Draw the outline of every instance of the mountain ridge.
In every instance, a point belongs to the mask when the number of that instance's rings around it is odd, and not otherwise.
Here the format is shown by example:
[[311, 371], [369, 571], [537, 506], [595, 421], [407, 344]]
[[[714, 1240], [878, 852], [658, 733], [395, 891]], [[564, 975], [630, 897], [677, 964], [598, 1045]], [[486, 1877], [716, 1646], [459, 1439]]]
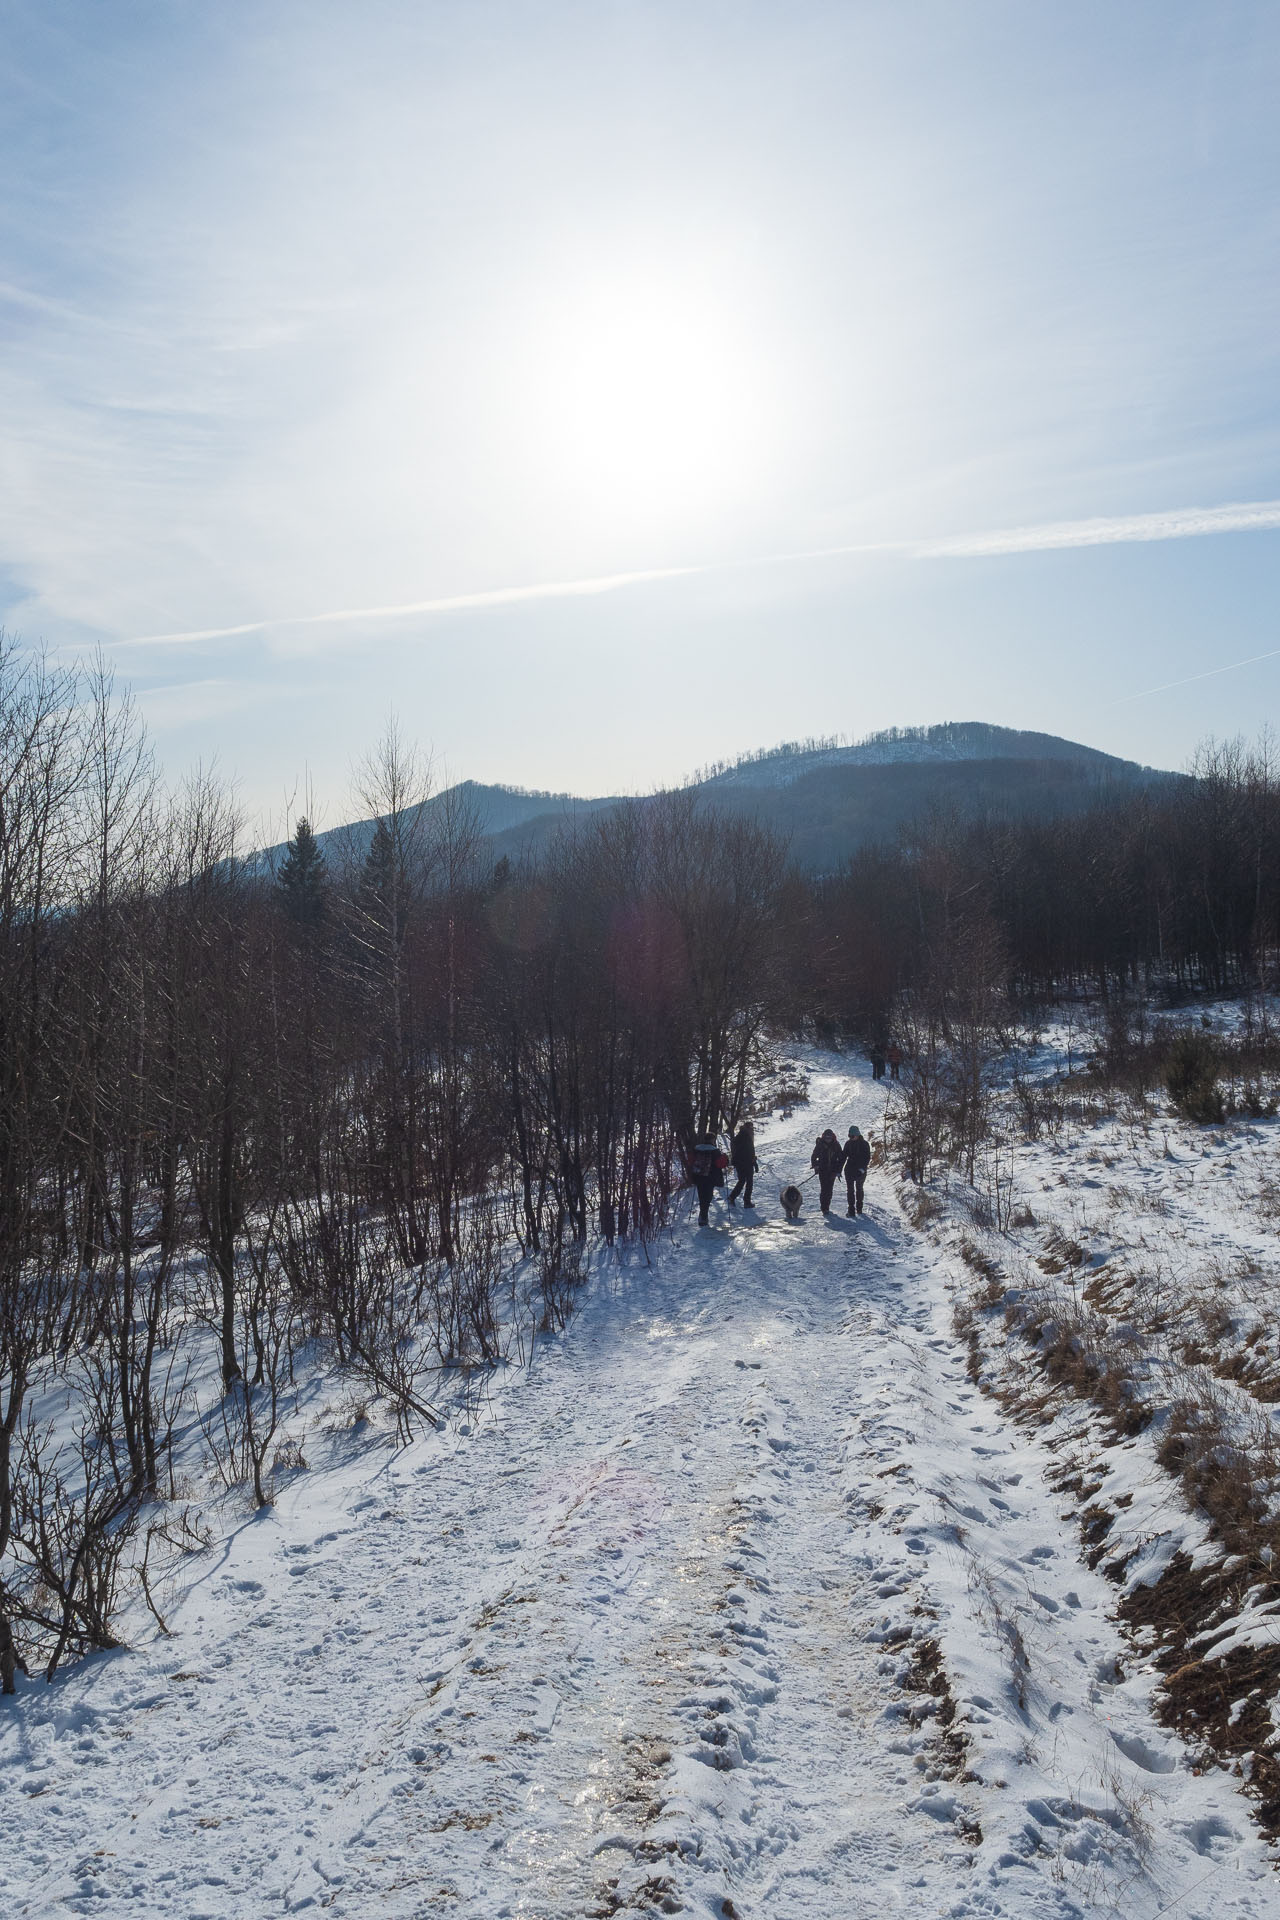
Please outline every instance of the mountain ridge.
[[[679, 790], [699, 792], [723, 811], [748, 814], [787, 836], [798, 863], [809, 868], [834, 866], [866, 842], [890, 838], [921, 813], [939, 805], [967, 813], [1052, 813], [1078, 810], [1099, 794], [1183, 778], [1058, 736], [973, 721], [880, 730], [856, 741], [833, 736], [789, 742], [704, 768], [680, 784]], [[564, 830], [643, 796], [618, 794], [591, 796], [464, 780], [425, 800], [421, 811], [428, 825], [449, 813], [467, 815], [494, 861], [536, 853]], [[341, 865], [364, 859], [377, 816], [324, 830], [316, 836], [327, 858]], [[254, 864], [271, 870], [284, 853], [283, 842], [254, 855]]]

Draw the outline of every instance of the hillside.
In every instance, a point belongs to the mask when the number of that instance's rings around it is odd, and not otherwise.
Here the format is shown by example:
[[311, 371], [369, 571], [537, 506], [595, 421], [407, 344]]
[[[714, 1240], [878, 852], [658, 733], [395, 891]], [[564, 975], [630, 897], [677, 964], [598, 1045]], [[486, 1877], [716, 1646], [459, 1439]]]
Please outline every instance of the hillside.
[[[450, 815], [468, 821], [484, 838], [496, 841], [512, 836], [518, 844], [526, 835], [541, 842], [565, 824], [619, 804], [620, 795], [591, 798], [466, 780], [435, 793], [420, 810], [427, 830]], [[316, 834], [318, 843], [332, 867], [365, 858], [376, 821], [370, 818], [341, 825]], [[270, 866], [284, 855], [283, 843], [264, 850], [257, 858]]]
[[815, 772], [839, 767], [875, 768], [999, 761], [1071, 763], [1089, 771], [1095, 779], [1129, 781], [1149, 774], [1152, 770], [1058, 736], [972, 721], [945, 723], [929, 727], [884, 729], [854, 743], [828, 739], [791, 743], [743, 755], [733, 762], [705, 770], [697, 779], [709, 790], [719, 792], [741, 787], [756, 789], [789, 785]]
[[[966, 816], [1050, 816], [1079, 810], [1108, 790], [1123, 790], [1179, 778], [1059, 737], [971, 721], [923, 728], [886, 730], [855, 743], [824, 740], [788, 743], [700, 771], [686, 784], [719, 810], [756, 819], [786, 838], [799, 865], [822, 872], [837, 867], [863, 844], [892, 839], [914, 820], [938, 809]], [[620, 795], [588, 797], [465, 781], [430, 799], [423, 810], [428, 825], [453, 810], [469, 817], [487, 842], [487, 857], [515, 859], [545, 847], [563, 831], [622, 804]], [[365, 820], [318, 836], [331, 864], [365, 856], [375, 823]], [[261, 857], [270, 864], [284, 852], [277, 846]]]

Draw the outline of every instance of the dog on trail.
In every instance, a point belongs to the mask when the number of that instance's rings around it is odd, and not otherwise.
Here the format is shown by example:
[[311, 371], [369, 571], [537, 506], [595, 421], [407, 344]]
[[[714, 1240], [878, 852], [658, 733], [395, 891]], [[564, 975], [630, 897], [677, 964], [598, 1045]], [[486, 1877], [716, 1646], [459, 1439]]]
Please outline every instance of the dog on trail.
[[798, 1187], [789, 1185], [781, 1190], [779, 1197], [788, 1222], [798, 1220], [803, 1197]]

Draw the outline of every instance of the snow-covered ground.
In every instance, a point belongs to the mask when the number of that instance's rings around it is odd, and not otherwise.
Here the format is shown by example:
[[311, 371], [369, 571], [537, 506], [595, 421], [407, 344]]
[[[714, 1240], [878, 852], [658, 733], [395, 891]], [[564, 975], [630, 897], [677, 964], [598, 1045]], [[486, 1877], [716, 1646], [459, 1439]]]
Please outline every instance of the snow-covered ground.
[[[1243, 1098], [1240, 1074], [1233, 1085], [1241, 1109], [1216, 1126], [1182, 1119], [1159, 1084], [1121, 1092], [1081, 1069], [1080, 1035], [1051, 1029], [997, 1099], [997, 1131], [1006, 1143], [989, 1149], [977, 1192], [943, 1180], [919, 1213], [939, 1253], [953, 1259], [959, 1324], [971, 1343], [970, 1373], [1037, 1435], [1056, 1462], [1052, 1481], [1073, 1509], [1090, 1561], [1105, 1573], [1143, 1663], [1161, 1675], [1160, 1715], [1183, 1734], [1204, 1768], [1228, 1768], [1246, 1782], [1254, 1814], [1273, 1836], [1280, 1834], [1280, 1345], [1274, 1227], [1280, 1184], [1280, 1127], [1267, 1098]], [[1194, 1030], [1239, 1028], [1239, 1005], [1196, 1010]]]
[[622, 1912], [849, 1920], [864, 1915], [1264, 1917], [1280, 1910], [1269, 1856], [1229, 1775], [1202, 1771], [1152, 1714], [1153, 1679], [1110, 1621], [1116, 1587], [1088, 1568], [1056, 1482], [1062, 1460], [969, 1379], [953, 1319], [956, 1260], [904, 1221], [888, 1171], [872, 1172], [863, 1219], [819, 1215], [811, 1184], [800, 1223], [783, 1222], [777, 1188], [805, 1170], [816, 1129], [876, 1126], [883, 1092], [836, 1057], [811, 1057], [811, 1106], [760, 1128], [759, 1213], [715, 1211], [708, 1232], [681, 1218], [654, 1252], [600, 1265], [579, 1317], [449, 1428], [398, 1450], [367, 1427], [308, 1434], [309, 1470], [288, 1477], [272, 1510], [234, 1524], [155, 1596], [173, 1637], [144, 1614], [129, 1621], [132, 1649], [92, 1659], [0, 1706], [0, 1908], [7, 1917], [82, 1912], [229, 1920], [315, 1909], [341, 1916], [587, 1916]]

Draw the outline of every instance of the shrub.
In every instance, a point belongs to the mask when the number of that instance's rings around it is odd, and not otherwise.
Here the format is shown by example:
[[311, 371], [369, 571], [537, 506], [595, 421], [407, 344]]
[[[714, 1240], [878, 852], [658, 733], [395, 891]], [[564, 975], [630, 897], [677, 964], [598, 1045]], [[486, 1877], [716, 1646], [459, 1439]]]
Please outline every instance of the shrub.
[[1231, 1103], [1231, 1111], [1240, 1112], [1255, 1120], [1275, 1117], [1280, 1104], [1275, 1094], [1268, 1094], [1259, 1081], [1248, 1078], [1245, 1082], [1239, 1098]]
[[1200, 1124], [1219, 1124], [1225, 1117], [1224, 1101], [1217, 1083], [1217, 1058], [1213, 1043], [1206, 1034], [1185, 1029], [1176, 1035], [1171, 1044], [1164, 1069], [1165, 1085], [1176, 1110], [1185, 1118]]

